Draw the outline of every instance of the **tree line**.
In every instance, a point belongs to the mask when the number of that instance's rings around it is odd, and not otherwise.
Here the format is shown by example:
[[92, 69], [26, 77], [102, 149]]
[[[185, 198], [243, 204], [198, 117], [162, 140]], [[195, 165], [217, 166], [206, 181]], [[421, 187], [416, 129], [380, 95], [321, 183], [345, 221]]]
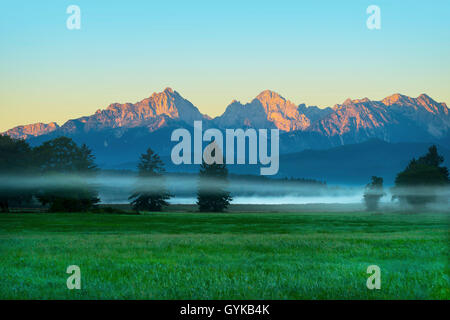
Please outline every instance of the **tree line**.
[[[36, 199], [51, 212], [85, 212], [95, 209], [100, 201], [97, 190], [89, 178], [93, 178], [99, 170], [95, 162], [95, 158], [91, 150], [84, 143], [80, 146], [68, 137], [60, 137], [47, 141], [36, 147], [31, 147], [26, 141], [14, 139], [7, 136], [0, 136], [0, 211], [7, 212], [11, 206], [18, 206]], [[444, 159], [438, 152], [437, 147], [433, 145], [424, 156], [411, 160], [403, 171], [398, 173], [395, 180], [395, 186], [391, 189], [394, 198], [417, 209], [439, 200], [438, 187], [448, 186], [450, 182], [448, 169], [442, 165]], [[164, 163], [150, 147], [139, 159], [137, 183], [133, 192], [128, 199], [134, 211], [159, 211], [169, 205], [168, 201], [172, 196], [165, 186], [165, 174]], [[197, 204], [201, 212], [220, 212], [226, 210], [232, 200], [231, 193], [227, 191], [228, 171], [225, 164], [208, 164], [204, 162], [200, 167], [197, 194]], [[385, 194], [382, 177], [373, 176], [365, 188], [363, 199], [368, 210], [373, 211], [378, 210], [380, 200]], [[20, 177], [42, 177], [37, 185], [16, 182]]]
[[[397, 199], [403, 205], [408, 205], [416, 209], [422, 209], [429, 204], [449, 199], [441, 199], [446, 196], [439, 195], [439, 187], [448, 187], [450, 183], [448, 167], [442, 166], [444, 158], [439, 154], [436, 146], [432, 145], [426, 154], [417, 159], [413, 158], [408, 164], [405, 169], [397, 174], [395, 180], [395, 184], [391, 191], [393, 200]], [[383, 187], [383, 177], [372, 176], [370, 181], [366, 186], [363, 197], [367, 210], [371, 211], [375, 211], [379, 209], [379, 201], [386, 194]]]
[[[8, 136], [0, 136], [0, 211], [8, 212], [10, 207], [29, 203], [32, 199], [36, 199], [51, 212], [85, 212], [95, 209], [100, 201], [95, 185], [89, 182], [89, 178], [94, 178], [98, 170], [93, 153], [85, 144], [79, 146], [71, 139], [67, 137], [59, 137], [48, 141], [37, 147], [33, 148], [24, 140], [13, 139]], [[132, 208], [136, 211], [161, 211], [164, 207], [169, 205], [168, 201], [172, 196], [165, 187], [164, 178], [165, 169], [162, 160], [150, 147], [146, 152], [140, 156], [138, 167], [138, 179], [135, 189], [129, 198]], [[232, 199], [230, 193], [226, 190], [228, 171], [224, 164], [209, 164], [203, 163], [200, 168], [197, 198], [197, 202], [200, 211], [221, 212], [228, 207]], [[17, 182], [21, 178], [32, 177], [42, 177], [37, 185]]]

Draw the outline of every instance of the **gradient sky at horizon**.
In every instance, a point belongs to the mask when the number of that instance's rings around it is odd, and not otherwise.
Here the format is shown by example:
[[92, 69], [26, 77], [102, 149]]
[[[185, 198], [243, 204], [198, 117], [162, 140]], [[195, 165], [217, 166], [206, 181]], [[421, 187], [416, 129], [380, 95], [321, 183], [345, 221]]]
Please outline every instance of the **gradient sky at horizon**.
[[[83, 0], [61, 1], [16, 1], [0, 2], [0, 132], [21, 124], [57, 121], [60, 125], [69, 119], [92, 114], [114, 102], [136, 102], [168, 87], [175, 89], [204, 113], [214, 116], [221, 114], [233, 99], [248, 102], [265, 89], [274, 90], [293, 102], [323, 107], [341, 103], [347, 98], [368, 98], [378, 100], [397, 92], [415, 97], [425, 92], [439, 102], [450, 103], [450, 0], [424, 1], [233, 1], [91, 1]], [[66, 7], [76, 3], [81, 9], [81, 30], [67, 30], [66, 25]], [[381, 8], [381, 30], [368, 30], [366, 8], [373, 3]]]

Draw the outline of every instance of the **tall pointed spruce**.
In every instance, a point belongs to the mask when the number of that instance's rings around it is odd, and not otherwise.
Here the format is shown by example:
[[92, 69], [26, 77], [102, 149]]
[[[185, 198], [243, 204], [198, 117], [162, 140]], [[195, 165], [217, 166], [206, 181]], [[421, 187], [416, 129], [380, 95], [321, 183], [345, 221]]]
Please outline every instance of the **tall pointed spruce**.
[[163, 166], [164, 165], [160, 157], [149, 148], [146, 153], [142, 154], [140, 157], [140, 161], [138, 165], [138, 180], [136, 190], [129, 198], [129, 199], [134, 210], [139, 211], [161, 211], [163, 207], [169, 205], [167, 201], [171, 196], [165, 187], [164, 174], [165, 170]]
[[[213, 149], [209, 160], [214, 159], [211, 161], [205, 161], [204, 159], [200, 168], [197, 198], [197, 204], [199, 207], [199, 211], [204, 212], [222, 212], [227, 208], [232, 200], [232, 197], [226, 189], [228, 182], [228, 171], [223, 161], [216, 161], [215, 159], [224, 159], [218, 147], [212, 143]], [[217, 157], [214, 155], [217, 149], [219, 153]]]

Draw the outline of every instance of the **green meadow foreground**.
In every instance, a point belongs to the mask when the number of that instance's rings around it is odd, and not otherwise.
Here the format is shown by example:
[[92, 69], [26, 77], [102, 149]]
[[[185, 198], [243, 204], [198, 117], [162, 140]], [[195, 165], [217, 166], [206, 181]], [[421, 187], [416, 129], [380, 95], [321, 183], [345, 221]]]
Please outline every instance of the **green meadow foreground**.
[[[0, 299], [449, 299], [449, 214], [427, 214], [311, 213], [230, 213], [226, 214], [164, 213], [140, 215], [84, 214], [12, 214], [0, 214]], [[381, 290], [368, 290], [366, 286], [367, 275], [366, 270], [369, 265], [378, 265], [381, 269]], [[66, 269], [70, 264], [81, 267], [81, 290], [68, 290]]]

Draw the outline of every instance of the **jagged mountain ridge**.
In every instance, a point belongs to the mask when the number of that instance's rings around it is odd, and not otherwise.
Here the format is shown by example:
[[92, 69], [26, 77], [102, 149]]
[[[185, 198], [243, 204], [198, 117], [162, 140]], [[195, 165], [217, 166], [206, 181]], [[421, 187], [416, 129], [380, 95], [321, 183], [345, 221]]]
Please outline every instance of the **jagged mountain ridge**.
[[36, 137], [41, 135], [48, 134], [60, 128], [60, 126], [56, 122], [52, 122], [47, 124], [41, 123], [36, 123], [28, 125], [24, 125], [18, 126], [7, 131], [1, 134], [6, 134], [13, 138], [18, 139], [27, 139], [31, 137]]
[[306, 107], [304, 104], [296, 105], [273, 91], [265, 90], [249, 103], [243, 105], [239, 102], [234, 100], [226, 109], [224, 114], [214, 119], [213, 122], [220, 128], [246, 127], [263, 128], [277, 128], [283, 131], [287, 132], [307, 129], [313, 121], [330, 112], [331, 108], [321, 109], [314, 107]]
[[[301, 131], [315, 131], [327, 136], [343, 135], [347, 132], [365, 130], [370, 136], [370, 131], [375, 131], [380, 128], [398, 124], [402, 121], [413, 122], [424, 128], [432, 135], [439, 137], [446, 133], [450, 127], [450, 119], [447, 105], [443, 103], [438, 103], [428, 96], [423, 94], [416, 98], [395, 94], [380, 101], [372, 101], [366, 98], [358, 100], [348, 99], [341, 104], [322, 109], [312, 106], [308, 107], [304, 104], [296, 105], [273, 91], [265, 90], [249, 103], [244, 105], [237, 101], [232, 102], [221, 116], [212, 119], [212, 124], [222, 128], [248, 127], [261, 128], [277, 128], [284, 132]], [[26, 138], [50, 133], [59, 130], [66, 133], [75, 133], [78, 129], [85, 132], [119, 128], [147, 127], [151, 131], [156, 130], [171, 121], [180, 121], [192, 125], [194, 120], [210, 121], [209, 117], [201, 113], [192, 103], [185, 99], [176, 91], [166, 88], [162, 93], [153, 93], [150, 97], [136, 103], [114, 103], [103, 110], [97, 110], [93, 115], [70, 120], [60, 127], [57, 123], [44, 124], [40, 123], [15, 127], [4, 133], [16, 138]]]
[[[71, 120], [60, 126], [55, 123], [20, 126], [4, 132], [14, 138], [28, 139], [33, 146], [56, 136], [66, 135], [93, 148], [99, 159], [105, 162], [111, 161], [118, 162], [136, 157], [136, 153], [150, 146], [157, 152], [168, 154], [171, 148], [170, 133], [176, 127], [192, 128], [193, 120], [202, 120], [205, 128], [209, 127], [228, 128], [277, 128], [281, 130], [280, 143], [280, 153], [290, 153], [308, 149], [325, 149], [337, 146], [362, 142], [375, 138], [390, 142], [436, 142], [444, 145], [449, 144], [450, 120], [449, 110], [445, 103], [438, 103], [425, 94], [413, 98], [398, 94], [391, 95], [380, 101], [373, 101], [366, 98], [357, 100], [349, 99], [331, 108], [319, 108], [303, 104], [297, 105], [271, 90], [264, 91], [247, 104], [234, 101], [228, 106], [223, 114], [213, 119], [201, 113], [195, 106], [176, 91], [167, 88], [162, 92], [153, 94], [148, 98], [136, 103], [112, 104], [105, 109], [99, 110], [92, 115]], [[130, 154], [124, 155], [130, 150]]]
[[99, 109], [92, 115], [70, 120], [65, 123], [61, 126], [55, 123], [45, 124], [40, 123], [16, 127], [5, 132], [12, 137], [26, 139], [52, 133], [69, 134], [67, 135], [115, 129], [117, 133], [123, 133], [124, 130], [137, 127], [146, 127], [150, 133], [164, 126], [177, 122], [191, 123], [196, 120], [209, 120], [208, 116], [201, 114], [199, 110], [190, 102], [182, 97], [179, 93], [167, 87], [162, 93], [153, 93], [150, 97], [136, 103], [124, 103], [126, 104], [113, 103], [103, 110]]
[[447, 107], [445, 103], [438, 103], [425, 94], [420, 95], [418, 98], [412, 98], [398, 94], [395, 94], [380, 101], [372, 101], [366, 98], [359, 100], [353, 100], [347, 99], [343, 104], [334, 106], [332, 112], [315, 123], [311, 128], [312, 131], [317, 131], [323, 133], [328, 136], [343, 135], [352, 131], [357, 132], [362, 130], [366, 132], [368, 136], [376, 136], [377, 131], [387, 134], [386, 129], [394, 125], [408, 124], [420, 127], [435, 137], [442, 137], [450, 129], [450, 119]]

